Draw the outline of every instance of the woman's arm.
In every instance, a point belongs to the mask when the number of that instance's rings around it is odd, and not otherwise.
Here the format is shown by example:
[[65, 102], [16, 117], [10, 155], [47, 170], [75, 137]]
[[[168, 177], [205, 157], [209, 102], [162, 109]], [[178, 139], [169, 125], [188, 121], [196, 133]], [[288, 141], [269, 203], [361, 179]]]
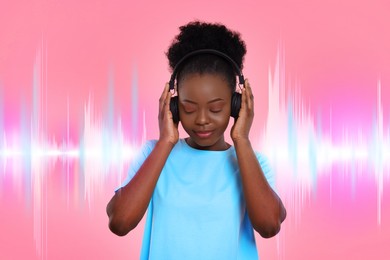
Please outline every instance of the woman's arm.
[[246, 140], [243, 139], [238, 141], [234, 142], [238, 159], [244, 195], [249, 217], [254, 228], [262, 237], [267, 238], [271, 237], [277, 234], [280, 229], [280, 225], [286, 217], [286, 211], [282, 202], [278, 196], [269, 185], [265, 177], [260, 165], [248, 139]]
[[278, 196], [269, 185], [253, 150], [249, 138], [249, 131], [252, 124], [254, 115], [253, 104], [253, 97], [251, 89], [247, 80], [242, 95], [242, 102], [239, 117], [232, 128], [231, 135], [236, 151], [242, 181], [244, 197], [245, 199], [249, 217], [254, 228], [262, 237], [268, 238], [277, 234], [280, 229], [280, 225], [286, 217], [286, 211], [282, 202]]
[[177, 126], [173, 122], [171, 113], [169, 109], [171, 94], [168, 90], [167, 84], [159, 101], [159, 119], [160, 137], [152, 151], [130, 182], [128, 184], [117, 191], [108, 204], [106, 210], [109, 217], [109, 227], [112, 232], [120, 236], [123, 236], [136, 227], [144, 215], [146, 211], [161, 172], [172, 149], [178, 140], [178, 133]]

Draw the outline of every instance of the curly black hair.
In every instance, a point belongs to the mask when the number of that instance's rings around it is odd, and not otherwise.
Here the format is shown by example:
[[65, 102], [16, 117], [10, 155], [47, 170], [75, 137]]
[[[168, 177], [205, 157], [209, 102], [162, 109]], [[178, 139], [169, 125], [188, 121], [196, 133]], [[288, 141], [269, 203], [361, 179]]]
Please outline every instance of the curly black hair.
[[[169, 61], [169, 65], [172, 71], [180, 60], [189, 53], [201, 49], [214, 49], [224, 53], [234, 60], [238, 66], [242, 71], [244, 57], [246, 53], [246, 46], [239, 33], [229, 29], [224, 25], [217, 23], [210, 23], [194, 21], [180, 27], [180, 33], [175, 37], [166, 54]], [[232, 65], [223, 58], [212, 54], [199, 54], [188, 59], [181, 65], [177, 75], [178, 82], [187, 75], [196, 73], [201, 74], [208, 73], [215, 74], [219, 74], [223, 76], [234, 91], [236, 87], [236, 74]]]

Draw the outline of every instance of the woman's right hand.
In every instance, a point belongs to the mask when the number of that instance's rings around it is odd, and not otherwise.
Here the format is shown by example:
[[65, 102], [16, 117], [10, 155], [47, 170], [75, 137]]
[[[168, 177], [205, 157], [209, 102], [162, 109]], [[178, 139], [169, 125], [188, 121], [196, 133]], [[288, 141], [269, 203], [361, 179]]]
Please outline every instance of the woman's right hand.
[[106, 210], [109, 217], [109, 226], [112, 232], [120, 236], [124, 236], [138, 225], [147, 210], [158, 180], [171, 151], [173, 147], [178, 141], [179, 135], [177, 125], [173, 123], [172, 114], [170, 110], [170, 104], [171, 94], [167, 83], [159, 101], [159, 112], [158, 116], [160, 132], [160, 136], [159, 140], [129, 183], [120, 189], [115, 194], [108, 204]]
[[172, 114], [170, 110], [170, 103], [172, 94], [169, 90], [169, 85], [170, 84], [166, 83], [164, 90], [159, 100], [159, 113], [158, 117], [160, 134], [159, 141], [167, 142], [175, 146], [179, 138], [178, 125], [173, 122], [173, 118]]

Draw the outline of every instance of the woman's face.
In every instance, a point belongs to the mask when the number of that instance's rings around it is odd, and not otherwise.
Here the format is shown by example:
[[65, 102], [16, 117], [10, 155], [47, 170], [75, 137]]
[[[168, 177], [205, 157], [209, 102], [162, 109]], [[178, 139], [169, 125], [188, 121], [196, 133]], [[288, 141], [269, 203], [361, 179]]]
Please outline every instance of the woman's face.
[[224, 133], [229, 123], [231, 110], [231, 98], [232, 94], [229, 86], [227, 82], [222, 76], [215, 74], [192, 74], [183, 78], [180, 83], [179, 96], [179, 112], [181, 124], [189, 136], [188, 143], [193, 148], [205, 150], [225, 150], [229, 147], [225, 142], [224, 137]]

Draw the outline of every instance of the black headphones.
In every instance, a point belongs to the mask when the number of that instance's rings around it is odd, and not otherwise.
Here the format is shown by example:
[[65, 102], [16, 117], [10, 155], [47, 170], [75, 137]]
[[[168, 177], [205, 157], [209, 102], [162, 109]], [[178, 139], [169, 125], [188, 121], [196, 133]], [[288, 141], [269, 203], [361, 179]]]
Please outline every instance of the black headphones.
[[[233, 67], [239, 79], [239, 84], [244, 85], [244, 77], [239, 67], [235, 61], [230, 57], [224, 53], [214, 49], [202, 49], [191, 52], [183, 57], [176, 65], [171, 76], [169, 83], [169, 91], [175, 91], [174, 87], [177, 74], [180, 68], [180, 66], [184, 61], [193, 56], [200, 54], [213, 54], [223, 58], [230, 63]], [[231, 116], [236, 120], [238, 117], [241, 106], [241, 94], [235, 91], [232, 96], [231, 105]], [[178, 96], [176, 96], [171, 98], [170, 104], [170, 108], [173, 118], [174, 124], [179, 122]]]

